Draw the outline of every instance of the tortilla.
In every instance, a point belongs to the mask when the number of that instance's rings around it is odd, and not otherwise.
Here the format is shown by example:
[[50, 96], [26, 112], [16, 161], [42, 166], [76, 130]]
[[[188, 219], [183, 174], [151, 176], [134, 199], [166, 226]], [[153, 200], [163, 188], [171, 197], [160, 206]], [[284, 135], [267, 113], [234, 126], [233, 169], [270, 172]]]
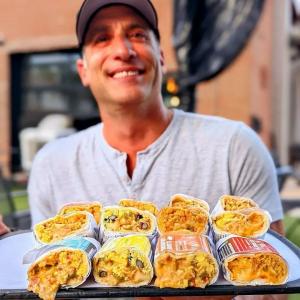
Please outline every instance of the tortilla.
[[228, 211], [239, 210], [250, 208], [258, 208], [258, 207], [257, 203], [252, 200], [252, 199], [244, 197], [229, 195], [223, 195], [219, 200], [224, 211]]
[[219, 272], [218, 264], [215, 258], [208, 237], [195, 234], [180, 234], [174, 233], [172, 234], [167, 234], [159, 237], [155, 253], [154, 267], [156, 276], [155, 285], [161, 288], [169, 287], [172, 288], [177, 288], [198, 287], [203, 288], [213, 283], [217, 280]]
[[255, 238], [263, 236], [269, 228], [270, 224], [270, 219], [269, 215], [266, 211], [256, 208], [252, 208], [238, 211], [225, 211], [215, 215], [211, 217], [212, 226], [214, 234], [218, 236], [226, 235], [231, 234], [237, 235], [245, 237], [250, 237]]
[[228, 237], [220, 241], [217, 245], [217, 253], [223, 269], [225, 279], [235, 285], [277, 285], [286, 283], [288, 276], [288, 265], [282, 256], [269, 244], [263, 240], [239, 237], [233, 236], [235, 237]]
[[153, 274], [153, 268], [150, 260], [152, 252], [151, 251], [151, 245], [149, 240], [146, 236], [140, 235], [129, 235], [131, 236], [126, 236], [108, 239], [105, 243], [93, 258], [93, 274], [95, 279], [101, 286], [120, 287], [135, 287], [148, 284], [152, 280]]
[[94, 217], [97, 224], [99, 224], [101, 215], [102, 206], [100, 202], [94, 201], [95, 202], [79, 203], [69, 203], [63, 206], [58, 213], [60, 215], [64, 215], [69, 214], [75, 212], [81, 211], [85, 211], [91, 213]]
[[156, 216], [158, 213], [158, 208], [151, 202], [134, 200], [132, 199], [122, 199], [119, 201], [119, 205], [123, 207], [133, 207], [141, 210], [150, 212], [151, 213]]
[[172, 232], [181, 232], [205, 234], [208, 230], [208, 226], [209, 216], [207, 211], [201, 208], [192, 208], [170, 207], [166, 207], [161, 209], [157, 217], [158, 229], [161, 234]]
[[38, 242], [42, 244], [50, 244], [63, 239], [70, 236], [79, 235], [85, 236], [94, 237], [95, 233], [96, 224], [94, 218], [90, 213], [81, 211], [83, 212], [76, 212], [66, 215], [57, 215], [53, 217], [36, 224], [33, 229], [35, 237]]
[[210, 209], [208, 203], [204, 200], [192, 197], [187, 195], [181, 194], [175, 194], [171, 197], [170, 201], [169, 206], [174, 207], [180, 207], [184, 208], [197, 207], [202, 208], [209, 212]]

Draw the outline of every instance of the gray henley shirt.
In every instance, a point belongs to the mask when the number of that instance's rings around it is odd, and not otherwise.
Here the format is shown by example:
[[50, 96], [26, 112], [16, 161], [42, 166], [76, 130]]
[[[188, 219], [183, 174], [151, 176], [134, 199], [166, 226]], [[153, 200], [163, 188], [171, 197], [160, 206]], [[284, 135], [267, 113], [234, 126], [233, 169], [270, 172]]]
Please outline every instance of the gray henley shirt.
[[160, 208], [167, 205], [171, 196], [176, 193], [182, 193], [206, 200], [213, 209], [219, 197], [225, 194], [230, 194], [251, 197], [264, 209], [269, 211], [274, 221], [282, 218], [283, 214], [278, 189], [276, 175], [273, 161], [267, 149], [253, 130], [242, 123], [218, 117], [189, 113], [174, 109], [174, 115], [172, 121], [162, 135], [152, 144], [144, 150], [137, 153], [136, 165], [131, 179], [127, 173], [126, 161], [127, 155], [111, 147], [105, 140], [102, 133], [103, 124], [99, 124], [77, 133], [68, 137], [58, 139], [44, 146], [36, 155], [30, 177], [28, 190], [33, 224], [55, 215], [61, 206], [70, 202], [100, 201], [104, 206], [115, 204], [122, 198], [130, 198], [153, 202]]

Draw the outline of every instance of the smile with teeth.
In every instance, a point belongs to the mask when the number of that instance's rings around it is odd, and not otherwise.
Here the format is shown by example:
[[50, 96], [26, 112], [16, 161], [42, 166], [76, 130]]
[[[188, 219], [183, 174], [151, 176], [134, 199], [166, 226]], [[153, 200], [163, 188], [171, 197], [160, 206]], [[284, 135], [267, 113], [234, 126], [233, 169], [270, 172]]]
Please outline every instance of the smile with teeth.
[[116, 79], [128, 77], [135, 76], [139, 75], [139, 71], [120, 71], [122, 72], [118, 72], [113, 75], [113, 78], [118, 78]]

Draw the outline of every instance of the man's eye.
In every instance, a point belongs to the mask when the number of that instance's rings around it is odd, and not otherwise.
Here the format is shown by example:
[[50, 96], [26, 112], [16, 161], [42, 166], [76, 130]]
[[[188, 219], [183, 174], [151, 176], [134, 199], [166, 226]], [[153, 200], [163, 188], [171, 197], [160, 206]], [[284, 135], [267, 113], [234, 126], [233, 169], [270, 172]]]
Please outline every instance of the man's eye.
[[95, 37], [94, 41], [97, 43], [106, 42], [108, 40], [108, 36], [106, 35], [102, 35]]
[[143, 32], [133, 32], [135, 33], [131, 33], [130, 36], [132, 38], [139, 40], [147, 40], [147, 34]]

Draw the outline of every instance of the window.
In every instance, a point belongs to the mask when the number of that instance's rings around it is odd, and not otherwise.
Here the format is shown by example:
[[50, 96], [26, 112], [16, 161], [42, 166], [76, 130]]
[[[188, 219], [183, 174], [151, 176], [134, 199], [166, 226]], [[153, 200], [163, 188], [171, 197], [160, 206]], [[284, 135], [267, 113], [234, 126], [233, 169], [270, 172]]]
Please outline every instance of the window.
[[76, 61], [79, 54], [73, 50], [69, 51], [40, 53], [20, 54], [15, 54], [11, 56], [11, 91], [12, 107], [11, 113], [12, 123], [12, 156], [13, 166], [19, 166], [19, 146], [18, 135], [21, 129], [28, 127], [36, 126], [42, 118], [51, 113], [63, 113], [71, 116], [74, 121], [74, 126], [78, 131], [99, 122], [99, 118], [98, 109], [95, 101], [89, 90], [82, 86], [76, 68]]

